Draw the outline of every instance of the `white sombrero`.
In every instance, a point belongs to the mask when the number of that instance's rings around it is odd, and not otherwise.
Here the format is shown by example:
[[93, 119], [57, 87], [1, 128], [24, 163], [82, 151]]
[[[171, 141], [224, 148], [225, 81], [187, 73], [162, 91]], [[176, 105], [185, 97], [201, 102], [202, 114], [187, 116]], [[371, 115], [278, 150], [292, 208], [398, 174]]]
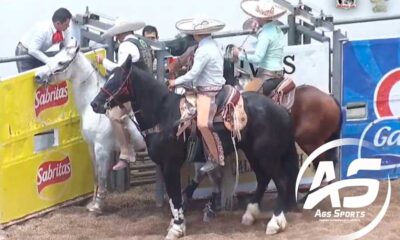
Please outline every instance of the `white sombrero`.
[[146, 24], [143, 22], [133, 22], [120, 19], [117, 19], [114, 25], [105, 32], [104, 33], [102, 36], [104, 38], [108, 37], [112, 37], [118, 34], [119, 34], [132, 31], [136, 31], [143, 28]]
[[225, 27], [224, 23], [218, 20], [207, 18], [192, 18], [190, 19], [185, 19], [181, 20], [176, 23], [176, 28], [183, 33], [194, 35], [195, 34], [201, 35], [202, 34], [209, 34], [213, 32], [219, 31]]
[[266, 20], [273, 20], [280, 17], [286, 13], [286, 9], [281, 6], [277, 4], [272, 0], [245, 0], [241, 2], [241, 7], [244, 12], [249, 15], [255, 18], [258, 18]]

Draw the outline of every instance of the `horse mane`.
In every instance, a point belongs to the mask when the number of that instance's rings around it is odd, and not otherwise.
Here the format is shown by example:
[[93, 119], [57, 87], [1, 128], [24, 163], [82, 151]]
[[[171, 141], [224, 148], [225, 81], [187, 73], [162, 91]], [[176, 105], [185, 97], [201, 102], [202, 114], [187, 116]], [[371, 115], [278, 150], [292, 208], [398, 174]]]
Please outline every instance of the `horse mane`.
[[[81, 62], [77, 65], [81, 68], [84, 69], [89, 68], [88, 73], [92, 74], [89, 72], [92, 71], [96, 71], [96, 73], [95, 73], [99, 79], [101, 85], [103, 85], [106, 81], [106, 77], [103, 76], [99, 71], [98, 67], [92, 64], [92, 62], [87, 58], [83, 52], [79, 51], [78, 50], [76, 58], [79, 61]], [[91, 75], [90, 77], [92, 77]]]
[[134, 111], [139, 111], [143, 112], [137, 116], [139, 122], [141, 114], [146, 121], [141, 122], [142, 130], [153, 127], [157, 124], [165, 131], [172, 130], [176, 125], [176, 121], [180, 118], [179, 103], [181, 96], [170, 92], [165, 84], [155, 79], [152, 74], [139, 68], [132, 64], [132, 69], [130, 81], [133, 95], [131, 100]]

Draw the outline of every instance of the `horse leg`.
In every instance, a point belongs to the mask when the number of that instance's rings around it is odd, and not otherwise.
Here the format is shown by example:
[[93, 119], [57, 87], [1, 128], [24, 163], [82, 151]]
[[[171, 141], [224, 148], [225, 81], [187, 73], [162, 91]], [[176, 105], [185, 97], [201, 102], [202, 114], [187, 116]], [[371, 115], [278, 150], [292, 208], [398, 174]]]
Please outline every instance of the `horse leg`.
[[213, 211], [220, 211], [222, 207], [221, 204], [221, 199], [222, 181], [222, 177], [221, 168], [218, 168], [213, 171], [209, 172], [208, 175], [213, 185], [213, 188], [211, 200], [211, 206]]
[[281, 165], [275, 172], [271, 173], [274, 182], [276, 186], [278, 192], [278, 196], [272, 219], [268, 222], [266, 230], [266, 234], [269, 235], [275, 234], [281, 231], [284, 231], [287, 225], [285, 214], [288, 210], [297, 209], [297, 205], [295, 197], [295, 184], [297, 179], [298, 171], [299, 173], [298, 157], [295, 146], [294, 140], [292, 140], [287, 151], [281, 158]]
[[167, 239], [177, 239], [184, 236], [186, 232], [186, 227], [184, 218], [184, 214], [182, 206], [182, 202], [180, 176], [180, 167], [176, 164], [172, 163], [177, 159], [173, 159], [166, 165], [162, 166], [162, 168], [166, 185], [167, 192], [170, 199], [169, 201], [172, 215], [172, 217], [166, 238]]
[[96, 192], [97, 186], [97, 176], [98, 174], [96, 166], [96, 158], [94, 150], [94, 144], [89, 144], [89, 154], [91, 158], [92, 162], [92, 168], [94, 175], [94, 179], [93, 179], [95, 184], [94, 187]]
[[184, 209], [186, 210], [188, 202], [192, 199], [194, 192], [205, 177], [206, 175], [206, 173], [200, 170], [201, 168], [205, 163], [203, 162], [194, 162], [194, 176], [190, 183], [188, 184], [182, 193], [183, 201], [183, 203], [182, 204]]
[[[186, 210], [188, 202], [192, 199], [194, 192], [198, 187], [201, 182], [202, 182], [206, 175], [206, 173], [200, 170], [203, 165], [204, 167], [205, 161], [205, 159], [203, 149], [203, 145], [201, 144], [197, 144], [195, 149], [193, 162], [194, 166], [194, 176], [190, 183], [188, 184], [182, 193], [183, 201], [183, 206], [184, 210]], [[202, 140], [198, 138], [195, 140], [199, 142]]]
[[283, 175], [281, 176], [274, 176], [273, 179], [278, 191], [278, 196], [276, 204], [273, 215], [270, 221], [268, 222], [266, 230], [266, 234], [268, 235], [272, 235], [280, 232], [285, 230], [287, 223], [284, 213], [286, 211], [286, 207], [288, 198], [288, 193], [286, 187], [287, 189], [288, 181], [287, 176]]
[[266, 189], [271, 179], [270, 177], [265, 174], [263, 174], [262, 170], [259, 168], [254, 168], [254, 171], [256, 176], [257, 182], [257, 186], [255, 194], [253, 196], [247, 206], [245, 214], [242, 217], [242, 224], [245, 225], [252, 225], [259, 216], [261, 212], [259, 206], [262, 199], [264, 195]]
[[92, 168], [94, 175], [94, 180], [93, 178], [94, 185], [94, 189], [93, 194], [92, 201], [88, 203], [86, 207], [90, 212], [90, 210], [93, 206], [96, 198], [98, 186], [98, 183], [97, 178], [99, 173], [98, 172], [97, 166], [96, 163], [96, 156], [94, 150], [94, 144], [89, 144], [89, 152], [92, 162]]
[[94, 212], [101, 214], [103, 212], [104, 204], [104, 200], [106, 196], [107, 190], [107, 178], [109, 170], [112, 157], [111, 156], [112, 152], [110, 148], [105, 147], [103, 143], [95, 143], [94, 145], [95, 161], [94, 165], [96, 170], [97, 180], [97, 186], [95, 190], [93, 200], [86, 206], [89, 211]]
[[222, 178], [221, 167], [220, 169], [219, 167], [209, 172], [208, 173], [209, 178], [211, 181], [213, 186], [212, 195], [210, 200], [205, 206], [203, 210], [204, 215], [203, 216], [203, 221], [205, 222], [209, 222], [216, 217], [216, 212], [220, 211], [222, 207], [221, 204], [221, 200]]

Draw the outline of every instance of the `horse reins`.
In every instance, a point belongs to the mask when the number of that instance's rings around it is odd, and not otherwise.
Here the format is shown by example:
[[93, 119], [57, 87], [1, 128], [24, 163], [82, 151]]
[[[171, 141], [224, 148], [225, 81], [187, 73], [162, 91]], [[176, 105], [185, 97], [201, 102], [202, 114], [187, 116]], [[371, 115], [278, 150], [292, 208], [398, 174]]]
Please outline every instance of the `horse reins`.
[[[123, 89], [126, 87], [129, 95], [130, 83], [128, 80], [131, 74], [132, 70], [132, 68], [130, 68], [130, 70], [125, 78], [123, 82], [116, 92], [112, 93], [103, 87], [102, 87], [99, 89], [109, 97], [106, 100], [107, 107], [110, 108], [110, 103], [113, 99], [117, 104], [119, 106], [123, 106], [123, 103], [119, 102], [116, 98], [116, 97], [121, 91]], [[124, 71], [122, 68], [121, 69]]]
[[[106, 105], [106, 109], [107, 109], [111, 108], [110, 103], [113, 99], [121, 109], [125, 109], [125, 108], [122, 103], [118, 101], [115, 97], [126, 87], [129, 95], [130, 87], [130, 83], [129, 78], [131, 74], [132, 70], [131, 66], [130, 70], [125, 78], [123, 82], [116, 92], [114, 93], [109, 92], [108, 90], [103, 87], [100, 88], [101, 91], [105, 93], [108, 97], [105, 104]], [[127, 113], [126, 114], [133, 123], [137, 128], [143, 137], [144, 138], [149, 134], [161, 132], [161, 130], [158, 124], [151, 128], [141, 131], [139, 124], [135, 121], [134, 116], [134, 114], [135, 114], [141, 111], [142, 110], [139, 110], [133, 113], [133, 114]], [[121, 69], [125, 72], [122, 68]]]

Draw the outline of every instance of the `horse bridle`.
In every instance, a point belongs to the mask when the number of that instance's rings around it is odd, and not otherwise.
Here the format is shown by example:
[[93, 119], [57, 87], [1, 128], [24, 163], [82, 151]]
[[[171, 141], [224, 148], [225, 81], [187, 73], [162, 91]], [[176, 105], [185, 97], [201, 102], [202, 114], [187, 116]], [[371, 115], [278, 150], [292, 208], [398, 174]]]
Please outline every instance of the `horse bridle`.
[[64, 64], [63, 62], [62, 67], [63, 68], [58, 69], [52, 73], [53, 75], [57, 73], [61, 73], [65, 71], [76, 58], [77, 54], [78, 56], [78, 51], [77, 53], [76, 51], [72, 59], [68, 61]]
[[[129, 71], [124, 80], [118, 89], [113, 93], [109, 92], [108, 90], [103, 87], [100, 88], [100, 90], [108, 96], [108, 97], [105, 102], [104, 106], [106, 110], [112, 109], [111, 108], [111, 101], [114, 100], [117, 104], [117, 105], [122, 107], [123, 105], [123, 103], [119, 102], [116, 98], [120, 93], [120, 92], [126, 88], [126, 90], [128, 93], [129, 95], [130, 87], [130, 83], [129, 78], [132, 72], [132, 66]], [[122, 68], [121, 68], [124, 73], [125, 73], [124, 69]]]
[[[76, 57], [78, 54], [78, 52], [75, 52], [75, 53], [71, 60], [68, 61], [64, 63], [62, 63], [62, 68], [58, 69], [53, 72], [51, 68], [50, 67], [49, 65], [50, 75], [49, 73], [48, 78], [53, 77], [57, 80], [56, 77], [56, 75], [62, 73], [68, 69], [68, 68], [71, 64], [76, 58]], [[91, 73], [88, 78], [93, 74]], [[48, 80], [45, 82], [48, 83]]]

